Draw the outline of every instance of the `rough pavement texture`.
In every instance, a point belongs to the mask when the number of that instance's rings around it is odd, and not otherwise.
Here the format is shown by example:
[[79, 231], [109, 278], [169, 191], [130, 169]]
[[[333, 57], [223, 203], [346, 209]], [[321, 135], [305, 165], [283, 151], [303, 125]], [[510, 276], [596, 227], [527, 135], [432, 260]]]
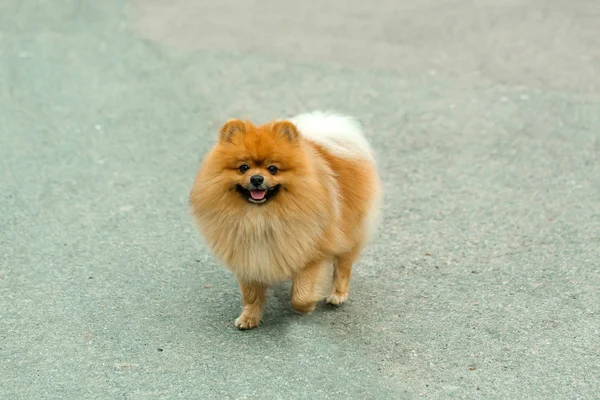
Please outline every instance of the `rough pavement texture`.
[[[524, 0], [465, 2], [446, 0], [364, 2], [358, 1], [305, 2], [159, 1], [4, 0], [0, 5], [0, 399], [301, 398], [397, 399], [401, 398], [592, 399], [600, 392], [600, 29], [600, 7], [595, 0], [560, 1]], [[257, 122], [314, 109], [333, 109], [360, 117], [378, 154], [386, 192], [382, 232], [355, 268], [350, 302], [338, 310], [322, 306], [311, 316], [301, 317], [290, 311], [287, 284], [271, 290], [263, 326], [243, 333], [232, 326], [241, 306], [236, 282], [201, 245], [188, 214], [187, 195], [201, 157], [214, 141], [217, 127], [227, 118], [247, 116]]]

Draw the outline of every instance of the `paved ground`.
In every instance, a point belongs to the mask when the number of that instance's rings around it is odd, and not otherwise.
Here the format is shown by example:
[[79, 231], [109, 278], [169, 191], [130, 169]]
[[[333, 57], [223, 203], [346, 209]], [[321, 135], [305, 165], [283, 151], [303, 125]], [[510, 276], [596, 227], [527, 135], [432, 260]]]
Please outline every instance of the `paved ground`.
[[[526, 0], [463, 2], [448, 0], [364, 2], [360, 0], [320, 2], [149, 1], [5, 0], [0, 4], [0, 399], [298, 398], [323, 399], [479, 398], [486, 399], [593, 399], [600, 393], [600, 8], [595, 0], [560, 1]], [[240, 307], [235, 281], [200, 245], [187, 212], [187, 195], [202, 153], [213, 143], [216, 128], [228, 117], [247, 116], [257, 121], [317, 108], [343, 111], [363, 119], [378, 154], [385, 186], [385, 220], [381, 234], [356, 268], [350, 302], [338, 311], [322, 307], [309, 318], [292, 314], [285, 285], [272, 291], [262, 328], [241, 333], [232, 326]]]

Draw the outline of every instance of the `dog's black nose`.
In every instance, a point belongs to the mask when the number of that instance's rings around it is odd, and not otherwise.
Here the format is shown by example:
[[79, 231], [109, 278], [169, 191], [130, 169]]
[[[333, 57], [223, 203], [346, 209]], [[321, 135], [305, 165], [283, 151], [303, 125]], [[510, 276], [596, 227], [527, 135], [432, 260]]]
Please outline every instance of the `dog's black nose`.
[[251, 184], [257, 187], [263, 184], [264, 180], [264, 177], [260, 175], [255, 175], [250, 178], [250, 180]]

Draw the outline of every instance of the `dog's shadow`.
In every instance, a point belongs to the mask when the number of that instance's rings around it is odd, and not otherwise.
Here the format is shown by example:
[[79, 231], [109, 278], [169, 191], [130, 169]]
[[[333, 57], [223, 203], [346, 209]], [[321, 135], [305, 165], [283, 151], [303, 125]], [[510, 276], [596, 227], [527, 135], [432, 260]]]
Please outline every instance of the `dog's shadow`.
[[[205, 331], [207, 325], [215, 329], [227, 328], [238, 332], [234, 325], [234, 321], [242, 311], [242, 301], [240, 292], [234, 278], [229, 275], [224, 271], [214, 273], [211, 280], [205, 280], [196, 284], [197, 288], [190, 291], [192, 298], [187, 300], [196, 305], [190, 313], [194, 318], [189, 322], [195, 326], [203, 326]], [[317, 303], [315, 310], [309, 314], [302, 314], [294, 311], [291, 305], [291, 280], [270, 286], [267, 290], [267, 296], [262, 315], [262, 319], [258, 329], [262, 331], [271, 331], [275, 333], [287, 330], [301, 324], [317, 324], [324, 319], [334, 318], [335, 311], [343, 313], [345, 308], [326, 304], [324, 299]], [[205, 322], [200, 325], [200, 320]]]

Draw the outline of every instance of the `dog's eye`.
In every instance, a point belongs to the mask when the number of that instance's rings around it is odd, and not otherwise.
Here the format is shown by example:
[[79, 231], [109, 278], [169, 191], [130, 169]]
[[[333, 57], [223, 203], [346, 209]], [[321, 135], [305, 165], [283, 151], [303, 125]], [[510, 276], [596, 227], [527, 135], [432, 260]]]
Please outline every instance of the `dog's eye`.
[[244, 173], [248, 171], [250, 167], [248, 165], [244, 164], [242, 165], [238, 168], [241, 173]]
[[267, 168], [270, 174], [274, 175], [278, 172], [278, 168], [275, 166], [272, 165]]

